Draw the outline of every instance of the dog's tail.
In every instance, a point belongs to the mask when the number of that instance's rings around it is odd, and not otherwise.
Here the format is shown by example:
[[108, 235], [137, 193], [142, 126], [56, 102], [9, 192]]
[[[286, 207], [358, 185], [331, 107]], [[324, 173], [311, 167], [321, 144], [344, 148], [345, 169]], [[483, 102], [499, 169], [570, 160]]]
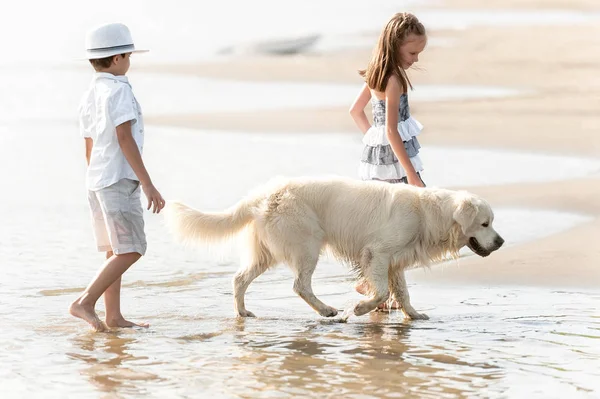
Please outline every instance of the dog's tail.
[[241, 230], [253, 220], [254, 209], [257, 205], [260, 199], [255, 198], [244, 200], [223, 212], [203, 212], [192, 208], [180, 202], [174, 201], [168, 202], [165, 208], [165, 219], [168, 226], [171, 231], [179, 241], [186, 242], [202, 242], [207, 243], [224, 240], [230, 238]]

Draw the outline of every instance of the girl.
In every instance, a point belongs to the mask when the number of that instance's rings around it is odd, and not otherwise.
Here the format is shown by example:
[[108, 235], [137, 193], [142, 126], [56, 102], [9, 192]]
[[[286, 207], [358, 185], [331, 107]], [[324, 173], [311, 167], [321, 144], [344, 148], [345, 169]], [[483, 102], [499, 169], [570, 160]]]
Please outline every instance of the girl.
[[[418, 59], [419, 54], [424, 50], [427, 40], [424, 26], [411, 13], [397, 13], [387, 24], [381, 34], [376, 48], [366, 70], [361, 70], [359, 74], [365, 78], [365, 83], [350, 110], [350, 114], [361, 131], [365, 134], [363, 141], [365, 145], [360, 168], [360, 177], [364, 180], [381, 180], [393, 183], [402, 182], [421, 187], [425, 186], [418, 173], [424, 169], [418, 154], [420, 146], [416, 138], [423, 126], [410, 116], [407, 94], [408, 88], [412, 86], [406, 72]], [[370, 125], [364, 110], [370, 99], [373, 109], [373, 126]]]
[[[405, 71], [418, 61], [418, 56], [425, 48], [427, 41], [425, 28], [414, 15], [407, 13], [398, 13], [393, 16], [382, 31], [371, 59], [366, 69], [358, 72], [366, 81], [349, 112], [364, 136], [363, 141], [365, 145], [362, 156], [360, 168], [360, 176], [362, 180], [379, 180], [391, 183], [405, 183], [421, 187], [426, 186], [420, 176], [423, 166], [418, 154], [420, 145], [416, 137], [422, 129], [422, 125], [410, 116], [407, 93], [409, 86], [412, 90], [412, 85]], [[370, 100], [373, 108], [373, 126], [370, 125], [364, 110]], [[369, 289], [364, 284], [355, 287], [362, 295]], [[385, 308], [387, 304], [381, 304], [379, 308]]]

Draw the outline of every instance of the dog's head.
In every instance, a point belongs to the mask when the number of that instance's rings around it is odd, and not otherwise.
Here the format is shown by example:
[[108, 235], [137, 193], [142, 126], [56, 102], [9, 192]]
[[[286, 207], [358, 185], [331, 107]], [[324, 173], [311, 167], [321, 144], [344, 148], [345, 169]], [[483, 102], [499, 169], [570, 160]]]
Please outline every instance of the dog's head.
[[494, 229], [492, 225], [494, 218], [493, 212], [489, 204], [481, 198], [473, 194], [465, 192], [459, 192], [454, 201], [454, 206], [453, 219], [459, 226], [463, 236], [461, 242], [462, 245], [466, 245], [476, 254], [485, 258], [503, 245], [504, 240]]

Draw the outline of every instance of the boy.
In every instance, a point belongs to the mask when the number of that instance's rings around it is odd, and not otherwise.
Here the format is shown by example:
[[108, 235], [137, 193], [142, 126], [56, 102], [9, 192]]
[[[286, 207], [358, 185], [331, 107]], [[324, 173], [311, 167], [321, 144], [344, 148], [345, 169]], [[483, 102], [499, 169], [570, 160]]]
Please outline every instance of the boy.
[[[129, 29], [124, 24], [105, 24], [89, 32], [86, 39], [87, 57], [96, 71], [90, 87], [83, 97], [79, 109], [81, 134], [85, 138], [87, 167], [86, 182], [88, 197], [93, 219], [94, 233], [99, 251], [106, 252], [106, 262], [85, 290], [71, 305], [69, 310], [72, 315], [87, 321], [95, 331], [104, 331], [107, 327], [148, 327], [148, 324], [138, 324], [125, 320], [120, 311], [121, 275], [145, 253], [147, 245], [144, 230], [144, 225], [140, 194], [140, 185], [148, 201], [147, 210], [152, 207], [153, 213], [159, 213], [166, 203], [152, 182], [141, 158], [144, 136], [143, 118], [140, 107], [125, 76], [129, 68], [131, 52], [143, 52], [135, 49]], [[105, 326], [95, 312], [95, 304], [103, 293], [106, 311]]]

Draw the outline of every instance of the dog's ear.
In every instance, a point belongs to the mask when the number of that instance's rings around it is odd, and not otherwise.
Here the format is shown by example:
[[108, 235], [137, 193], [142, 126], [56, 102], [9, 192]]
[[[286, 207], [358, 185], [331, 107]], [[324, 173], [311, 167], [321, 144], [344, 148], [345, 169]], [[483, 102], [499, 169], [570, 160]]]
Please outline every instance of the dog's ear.
[[472, 224], [477, 214], [477, 206], [474, 201], [474, 198], [466, 193], [460, 193], [460, 195], [456, 198], [454, 203], [455, 209], [453, 215], [453, 219], [460, 225], [464, 235]]

